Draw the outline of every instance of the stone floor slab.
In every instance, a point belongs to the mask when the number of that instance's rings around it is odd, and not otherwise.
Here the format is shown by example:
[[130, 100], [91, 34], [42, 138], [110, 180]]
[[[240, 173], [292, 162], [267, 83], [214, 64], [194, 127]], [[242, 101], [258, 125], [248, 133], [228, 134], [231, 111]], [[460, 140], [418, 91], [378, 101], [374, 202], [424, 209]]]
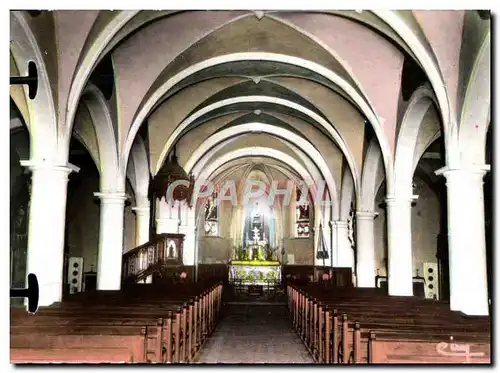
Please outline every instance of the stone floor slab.
[[292, 363], [301, 364], [315, 363], [300, 339], [293, 330], [287, 314], [286, 307], [282, 305], [262, 304], [241, 304], [233, 303], [226, 306], [224, 310], [225, 315], [218, 325], [216, 330], [209, 340], [204, 345], [198, 356], [197, 363], [202, 364], [286, 364]]

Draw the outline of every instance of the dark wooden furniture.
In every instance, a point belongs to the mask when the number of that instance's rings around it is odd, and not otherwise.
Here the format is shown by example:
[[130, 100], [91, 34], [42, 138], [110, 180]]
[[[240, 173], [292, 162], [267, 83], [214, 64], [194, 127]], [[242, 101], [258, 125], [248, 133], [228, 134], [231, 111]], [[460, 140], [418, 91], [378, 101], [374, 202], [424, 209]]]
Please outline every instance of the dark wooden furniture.
[[289, 314], [295, 329], [317, 362], [327, 364], [368, 363], [404, 363], [411, 364], [434, 363], [491, 363], [490, 332], [490, 317], [469, 317], [457, 312], [450, 311], [449, 303], [445, 302], [415, 297], [390, 297], [377, 288], [356, 288], [334, 287], [326, 288], [318, 284], [308, 285], [291, 285], [287, 287]]
[[185, 363], [192, 362], [206, 339], [214, 330], [219, 318], [222, 301], [222, 283], [182, 284], [164, 289], [151, 284], [139, 284], [130, 287], [125, 291], [99, 291], [79, 293], [70, 296], [61, 303], [48, 307], [41, 307], [36, 315], [28, 315], [25, 310], [11, 308], [10, 359], [12, 364], [61, 362], [66, 363]]
[[124, 282], [135, 283], [142, 280], [160, 270], [165, 266], [182, 266], [184, 234], [159, 234], [154, 237], [154, 239], [134, 249], [127, 252], [123, 255], [122, 266], [122, 276]]

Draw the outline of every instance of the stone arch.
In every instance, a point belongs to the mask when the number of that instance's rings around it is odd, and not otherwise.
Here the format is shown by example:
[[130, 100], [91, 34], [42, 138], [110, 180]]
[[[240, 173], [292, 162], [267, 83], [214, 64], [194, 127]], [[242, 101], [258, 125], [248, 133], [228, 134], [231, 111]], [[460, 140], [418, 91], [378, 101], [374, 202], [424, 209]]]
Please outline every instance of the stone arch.
[[460, 160], [466, 164], [484, 164], [485, 160], [485, 147], [488, 128], [490, 122], [491, 90], [491, 52], [490, 37], [488, 33], [482, 45], [468, 83], [463, 107], [462, 107], [459, 137]]
[[[195, 73], [207, 68], [225, 63], [248, 60], [259, 60], [281, 62], [298, 66], [305, 67], [322, 75], [345, 91], [352, 100], [360, 109], [374, 128], [383, 150], [384, 162], [388, 176], [392, 174], [392, 167], [388, 167], [392, 162], [392, 156], [386, 137], [385, 139], [380, 119], [356, 90], [343, 79], [330, 70], [316, 63], [299, 58], [272, 53], [254, 52], [248, 53], [236, 53], [228, 55], [211, 58], [200, 63], [195, 64], [174, 76], [164, 83], [157, 82], [153, 85], [158, 88], [148, 93], [148, 97], [144, 100], [143, 104], [136, 113], [124, 146], [122, 157], [126, 158], [131, 146], [131, 142], [138, 130], [140, 126], [155, 106], [170, 89], [178, 83]], [[348, 160], [350, 166], [356, 176], [355, 181], [356, 186], [359, 179], [359, 172], [357, 171], [353, 161], [347, 155], [347, 150], [344, 151]], [[389, 176], [389, 186], [391, 184]]]
[[141, 11], [132, 10], [123, 10], [118, 13], [106, 26], [99, 35], [93, 42], [89, 52], [84, 55], [75, 72], [75, 76], [71, 85], [68, 97], [68, 110], [66, 118], [67, 122], [71, 124], [67, 126], [67, 131], [65, 138], [69, 140], [73, 122], [81, 96], [82, 95], [92, 71], [97, 64], [103, 52], [114, 37], [132, 18]]
[[398, 136], [396, 148], [394, 170], [394, 193], [408, 197], [412, 197], [412, 177], [413, 179], [415, 149], [419, 132], [425, 115], [433, 103], [433, 95], [431, 90], [424, 86], [415, 91], [410, 99], [408, 106], [404, 115]]
[[[54, 95], [52, 91], [46, 66], [39, 46], [23, 11], [10, 11], [10, 28], [11, 40], [10, 50], [18, 68], [20, 75], [28, 75], [28, 61], [34, 61], [37, 67], [38, 77], [38, 88], [36, 97], [32, 100], [26, 97], [27, 106], [29, 113], [29, 119], [27, 123], [29, 130], [31, 147], [30, 152], [32, 161], [53, 162], [57, 164], [65, 164], [68, 158], [60, 155], [64, 153], [58, 140], [58, 130], [56, 109], [54, 99]], [[33, 123], [44, 124], [35, 126], [34, 127]]]
[[98, 154], [97, 154], [93, 151], [91, 147], [89, 147], [85, 138], [83, 134], [81, 134], [76, 128], [73, 132], [72, 137], [78, 140], [78, 141], [86, 150], [89, 154], [93, 161], [99, 173], [100, 174], [101, 174], [100, 167], [100, 163]]
[[[442, 116], [446, 149], [446, 158], [448, 164], [454, 164], [458, 159], [456, 139], [457, 139], [456, 122], [454, 112], [452, 111], [443, 77], [436, 58], [430, 46], [423, 43], [403, 18], [399, 16], [395, 11], [379, 10], [374, 10], [373, 13], [384, 22], [403, 39], [422, 67], [427, 76], [436, 95], [436, 99]], [[392, 187], [388, 184], [388, 193], [392, 194]]]
[[128, 162], [133, 162], [134, 170], [135, 182], [134, 189], [136, 193], [136, 201], [137, 205], [146, 205], [148, 201], [148, 191], [150, 180], [150, 168], [148, 160], [148, 156], [145, 145], [143, 139], [138, 135], [134, 141], [134, 143], [131, 154], [131, 158]]
[[89, 111], [96, 133], [99, 152], [100, 163], [98, 168], [100, 172], [100, 186], [101, 192], [121, 192], [125, 190], [125, 179], [126, 171], [121, 170], [118, 166], [118, 156], [117, 143], [110, 110], [102, 93], [95, 85], [89, 84], [86, 89], [82, 98]]
[[[239, 158], [253, 156], [260, 156], [272, 158], [280, 161], [288, 165], [300, 175], [304, 181], [313, 179], [309, 171], [292, 157], [280, 151], [271, 148], [255, 147], [250, 148], [243, 148], [225, 154], [214, 160], [209, 164], [202, 167], [203, 171], [200, 172], [197, 183], [202, 182], [207, 179], [217, 169], [224, 164], [232, 160]], [[319, 221], [321, 217], [320, 216], [320, 208], [314, 208], [314, 221]], [[195, 185], [194, 198], [193, 200], [197, 200], [197, 191], [199, 191], [199, 186]], [[311, 192], [314, 199], [316, 196], [314, 188]], [[338, 204], [331, 207], [338, 209]]]
[[323, 175], [327, 182], [328, 187], [328, 191], [332, 200], [335, 205], [339, 205], [338, 189], [334, 179], [324, 159], [315, 147], [307, 141], [298, 135], [290, 131], [270, 125], [262, 123], [246, 123], [248, 124], [239, 125], [228, 128], [216, 133], [207, 139], [192, 155], [186, 164], [186, 172], [189, 172], [196, 163], [208, 149], [212, 148], [217, 144], [238, 135], [251, 132], [263, 132], [278, 137], [294, 144], [305, 154], [312, 158], [315, 164]]
[[346, 168], [343, 175], [340, 196], [340, 209], [339, 220], [347, 221], [350, 211], [352, 202], [356, 192], [354, 188], [354, 184], [352, 175], [348, 168]]
[[[309, 116], [322, 125], [330, 134], [334, 138], [347, 160], [349, 165], [354, 172], [352, 173], [357, 175], [356, 166], [347, 146], [336, 130], [332, 129], [331, 125], [324, 119], [310, 110], [287, 100], [264, 96], [246, 96], [225, 100], [212, 104], [192, 115], [180, 124], [174, 131], [165, 145], [157, 165], [155, 173], [156, 173], [163, 162], [170, 149], [177, 140], [184, 129], [188, 127], [190, 123], [200, 116], [206, 113], [219, 108], [239, 102], [253, 102], [257, 101], [264, 102], [269, 102], [288, 107], [298, 110]], [[336, 188], [330, 187], [331, 195], [335, 196], [337, 195]], [[269, 132], [273, 130], [268, 127]], [[202, 148], [205, 149], [208, 144]]]
[[[268, 156], [274, 159], [284, 161], [278, 157], [282, 155], [287, 158], [286, 164], [295, 166], [291, 166], [303, 179], [310, 184], [313, 183], [316, 187], [317, 174], [306, 166], [301, 165], [295, 158], [278, 150], [269, 148], [257, 147], [249, 147], [243, 148], [222, 155], [219, 159], [223, 158], [226, 159], [229, 155], [233, 155], [237, 158], [252, 156]], [[204, 175], [211, 158], [216, 152], [210, 151], [203, 156], [195, 166], [192, 172], [196, 176], [203, 182], [206, 178]], [[312, 198], [317, 198], [316, 189], [311, 190]], [[226, 161], [221, 163], [221, 165], [231, 160], [229, 157]], [[224, 147], [224, 142], [219, 147]], [[303, 173], [299, 173], [299, 168]], [[231, 141], [230, 139], [225, 141]]]
[[376, 140], [372, 139], [369, 145], [366, 153], [361, 181], [361, 186], [360, 197], [361, 203], [357, 211], [362, 211], [373, 212], [375, 209], [375, 200], [379, 185], [378, 181], [380, 173], [383, 173], [382, 155], [378, 144]]
[[[438, 100], [446, 122], [446, 118], [450, 118], [449, 104], [446, 95], [443, 82], [435, 57], [426, 45], [416, 36], [403, 19], [400, 18], [395, 11], [372, 11], [371, 13], [389, 26], [397, 34], [405, 41], [406, 45], [424, 67], [433, 87], [438, 93]], [[120, 11], [106, 26], [93, 43], [93, 47], [89, 52], [85, 54], [75, 74], [75, 78], [70, 90], [68, 110], [68, 120], [71, 124], [81, 92], [93, 68], [99, 59], [101, 55], [109, 46], [117, 35], [139, 12], [137, 11]], [[125, 147], [125, 159], [128, 158], [127, 154], [130, 150], [131, 144]], [[382, 145], [385, 160], [385, 158], [386, 145]], [[386, 167], [391, 163], [384, 160]], [[369, 24], [361, 19], [362, 24]], [[296, 30], [302, 32], [302, 30]]]

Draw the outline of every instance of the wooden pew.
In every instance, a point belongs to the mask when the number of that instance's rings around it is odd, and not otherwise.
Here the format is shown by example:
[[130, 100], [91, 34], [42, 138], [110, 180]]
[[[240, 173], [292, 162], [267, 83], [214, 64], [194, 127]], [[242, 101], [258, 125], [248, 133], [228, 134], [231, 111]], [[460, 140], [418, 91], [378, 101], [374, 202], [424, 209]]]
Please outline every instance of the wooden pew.
[[[489, 318], [467, 318], [446, 308], [446, 303], [405, 297], [383, 297], [373, 298], [369, 291], [328, 293], [312, 286], [291, 286], [288, 290], [290, 315], [293, 325], [316, 360], [323, 363], [348, 363], [393, 361], [420, 362], [427, 358], [429, 362], [457, 362], [455, 355], [451, 358], [442, 354], [436, 355], [436, 347], [451, 336], [477, 349], [488, 350], [489, 344]], [[389, 346], [406, 353], [398, 355], [394, 353], [383, 354], [384, 349], [390, 351]], [[474, 359], [478, 362], [489, 361], [489, 352], [485, 351], [482, 360]], [[305, 289], [323, 298], [319, 300], [306, 293]], [[408, 311], [408, 307], [416, 306], [420, 313]], [[381, 338], [368, 338], [371, 331], [373, 336], [381, 334]], [[375, 354], [368, 355], [368, 343]], [[428, 352], [430, 348], [434, 348], [434, 355]], [[440, 319], [434, 323], [433, 318]], [[339, 308], [332, 311], [331, 307]], [[348, 298], [354, 299], [349, 302]]]
[[154, 339], [157, 335], [157, 330], [139, 326], [99, 326], [98, 328], [86, 327], [69, 328], [65, 326], [45, 326], [29, 327], [17, 326], [11, 332], [10, 344], [16, 360], [10, 360], [15, 364], [28, 361], [29, 356], [22, 353], [27, 352], [33, 357], [33, 351], [39, 351], [40, 355], [45, 352], [52, 352], [61, 350], [60, 358], [64, 361], [74, 361], [75, 357], [65, 354], [77, 349], [82, 351], [89, 350], [88, 360], [94, 362], [103, 355], [96, 356], [92, 355], [92, 351], [120, 348], [126, 349], [130, 358], [130, 362], [144, 363], [150, 360], [154, 351], [149, 349], [148, 339]]
[[[348, 362], [344, 359], [350, 359], [352, 355], [353, 351], [352, 350], [353, 346], [352, 344], [353, 338], [349, 339], [354, 328], [354, 324], [349, 324], [350, 329], [347, 328], [347, 324], [336, 322], [334, 315], [334, 324], [338, 324], [338, 327], [333, 329], [332, 332], [333, 338], [337, 341], [337, 335], [340, 335], [340, 340], [338, 341], [338, 346], [332, 351], [335, 355], [337, 352], [340, 362]], [[408, 318], [401, 318], [399, 327], [407, 327], [408, 322]], [[372, 318], [371, 322], [375, 324], [371, 327], [380, 327], [379, 324], [384, 322], [383, 317], [380, 321], [374, 320]], [[345, 351], [349, 348], [351, 348], [350, 354], [346, 354], [345, 356], [341, 356], [343, 351]], [[385, 326], [391, 325], [392, 327], [396, 327], [399, 325], [392, 325], [395, 323], [394, 318], [391, 318], [391, 323]], [[311, 303], [314, 304], [310, 299], [308, 299], [309, 309], [311, 309]], [[451, 331], [455, 332], [456, 327], [454, 326]], [[311, 318], [311, 322], [314, 324], [315, 320]], [[313, 340], [312, 343], [314, 348], [315, 339]], [[420, 322], [419, 327], [421, 327], [424, 325]], [[337, 345], [336, 341], [332, 343], [336, 346]], [[413, 336], [416, 331], [412, 331]], [[312, 308], [313, 310], [315, 306], [313, 304]], [[322, 309], [319, 306], [318, 309]], [[347, 315], [342, 315], [345, 317]], [[344, 338], [345, 335], [347, 339]], [[430, 325], [431, 328], [433, 325]]]
[[89, 364], [112, 363], [134, 363], [132, 353], [126, 348], [87, 348], [84, 350], [77, 348], [59, 348], [56, 350], [17, 348], [10, 348], [10, 360], [12, 364], [41, 363], [79, 363], [84, 362]]
[[[216, 284], [197, 297], [179, 305], [178, 300], [174, 300], [149, 298], [150, 294], [141, 297], [146, 303], [141, 304], [138, 298], [137, 303], [125, 304], [126, 298], [117, 293], [113, 296], [108, 292], [105, 297], [99, 294], [92, 294], [89, 299], [80, 295], [78, 301], [68, 302], [54, 306], [42, 308], [38, 314], [29, 316], [24, 310], [11, 310], [12, 325], [11, 330], [12, 362], [27, 362], [32, 357], [39, 362], [43, 361], [43, 351], [50, 351], [54, 348], [61, 349], [58, 359], [65, 358], [69, 361], [75, 361], [70, 355], [75, 345], [81, 349], [114, 351], [116, 346], [119, 361], [124, 361], [123, 353], [128, 354], [126, 361], [137, 362], [179, 363], [192, 361], [204, 340], [214, 330], [220, 309], [222, 289], [222, 284]], [[88, 356], [92, 362], [99, 361], [103, 354], [92, 355]], [[86, 333], [86, 344], [77, 337]], [[100, 299], [105, 304], [95, 305], [96, 298]]]
[[[393, 333], [387, 332], [378, 333], [371, 331], [363, 339], [360, 334], [360, 345], [366, 338], [367, 342], [367, 349], [366, 354], [361, 351], [359, 356], [357, 356], [357, 362], [376, 363], [397, 363], [412, 364], [435, 363], [458, 364], [456, 363], [490, 364], [491, 360], [490, 341], [482, 341], [467, 338], [462, 342], [460, 342], [460, 337], [451, 341], [435, 340], [431, 337], [427, 341], [423, 336], [418, 339], [414, 339], [414, 333], [396, 332]], [[460, 348], [453, 352], [449, 347], [452, 343], [466, 348]]]

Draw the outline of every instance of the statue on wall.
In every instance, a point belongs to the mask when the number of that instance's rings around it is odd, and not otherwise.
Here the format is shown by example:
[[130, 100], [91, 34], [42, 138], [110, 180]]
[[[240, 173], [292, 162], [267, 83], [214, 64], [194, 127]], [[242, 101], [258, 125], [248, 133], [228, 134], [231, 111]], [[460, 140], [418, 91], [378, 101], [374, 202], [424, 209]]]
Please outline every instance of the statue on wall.
[[167, 259], [176, 259], [177, 257], [177, 251], [175, 243], [173, 240], [169, 240], [167, 244]]

